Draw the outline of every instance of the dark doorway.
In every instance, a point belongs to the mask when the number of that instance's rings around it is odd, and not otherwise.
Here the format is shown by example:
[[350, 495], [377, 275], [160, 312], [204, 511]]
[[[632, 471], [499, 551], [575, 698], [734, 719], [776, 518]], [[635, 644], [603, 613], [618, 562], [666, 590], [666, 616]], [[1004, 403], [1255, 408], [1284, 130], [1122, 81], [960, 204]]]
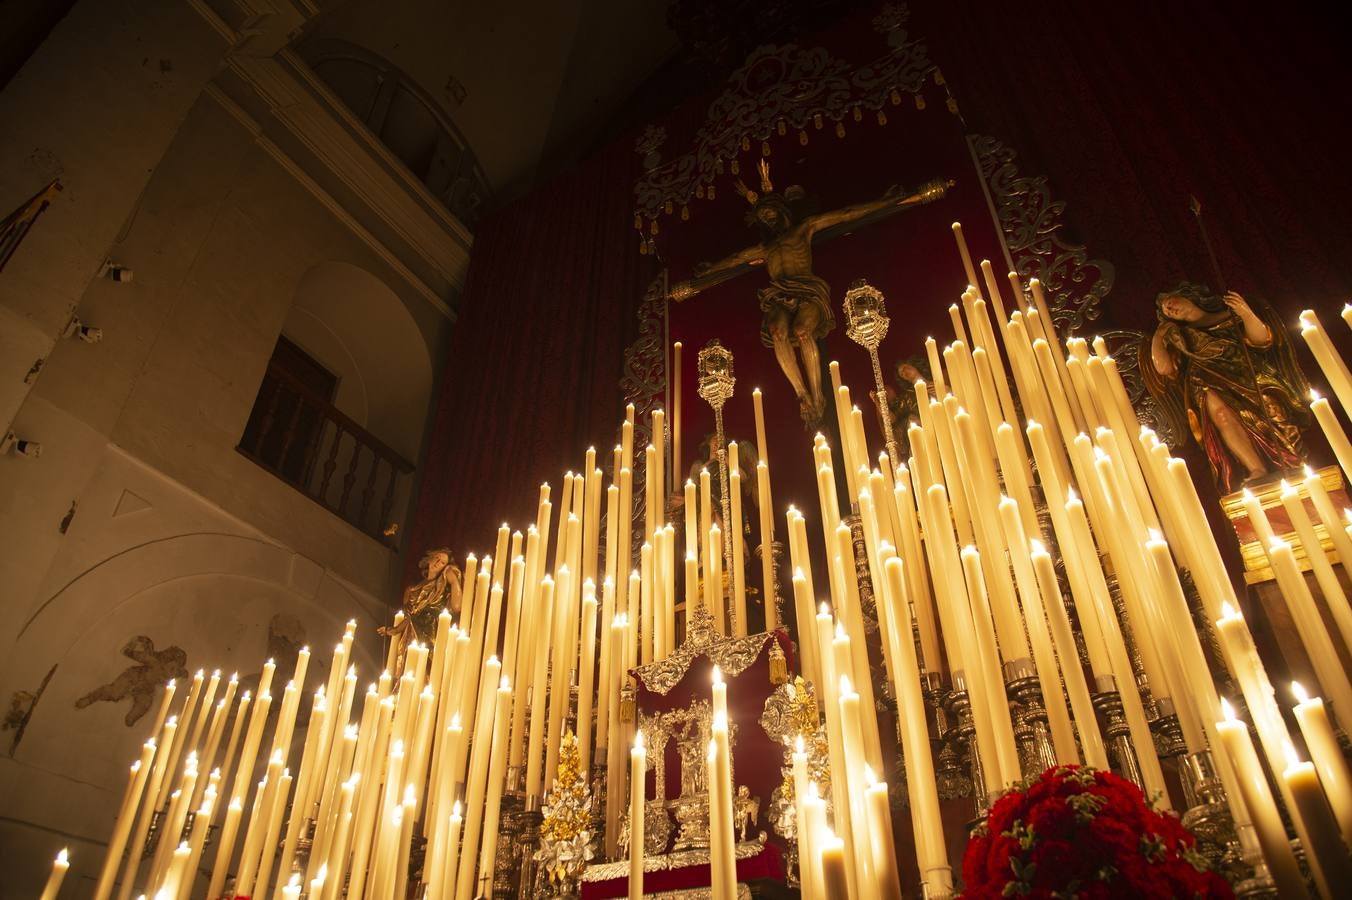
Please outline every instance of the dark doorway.
[[285, 336], [279, 336], [239, 446], [261, 463], [294, 484], [303, 487], [310, 474], [312, 461], [325, 421], [324, 412], [331, 409], [338, 382], [337, 377]]

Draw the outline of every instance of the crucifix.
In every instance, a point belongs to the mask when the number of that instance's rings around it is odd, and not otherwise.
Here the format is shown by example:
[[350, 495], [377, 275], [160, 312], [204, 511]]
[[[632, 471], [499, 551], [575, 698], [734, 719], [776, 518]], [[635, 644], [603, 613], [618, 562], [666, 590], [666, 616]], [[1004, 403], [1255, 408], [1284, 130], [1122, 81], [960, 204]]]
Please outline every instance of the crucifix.
[[820, 428], [826, 406], [822, 390], [821, 363], [817, 343], [835, 327], [829, 285], [812, 271], [812, 244], [906, 209], [942, 198], [953, 181], [934, 179], [910, 193], [893, 186], [881, 198], [806, 217], [797, 222], [791, 205], [805, 196], [801, 186], [791, 185], [781, 193], [774, 190], [767, 160], [760, 160], [760, 193], [750, 189], [738, 179], [737, 188], [752, 209], [747, 219], [761, 230], [761, 241], [736, 252], [715, 263], [698, 265], [696, 277], [673, 284], [669, 297], [677, 303], [756, 267], [764, 266], [770, 284], [758, 291], [758, 301], [764, 315], [761, 328], [762, 343], [773, 350], [776, 360], [796, 393], [805, 425], [811, 429]]

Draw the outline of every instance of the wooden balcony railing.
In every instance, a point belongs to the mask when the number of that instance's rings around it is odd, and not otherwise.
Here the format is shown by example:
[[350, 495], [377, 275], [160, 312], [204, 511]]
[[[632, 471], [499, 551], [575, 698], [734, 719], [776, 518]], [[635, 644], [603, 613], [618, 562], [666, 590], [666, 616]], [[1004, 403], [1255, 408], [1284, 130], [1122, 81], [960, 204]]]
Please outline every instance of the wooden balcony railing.
[[316, 502], [380, 542], [393, 547], [395, 505], [406, 503], [414, 465], [375, 437], [274, 361], [269, 365], [251, 417], [237, 450]]

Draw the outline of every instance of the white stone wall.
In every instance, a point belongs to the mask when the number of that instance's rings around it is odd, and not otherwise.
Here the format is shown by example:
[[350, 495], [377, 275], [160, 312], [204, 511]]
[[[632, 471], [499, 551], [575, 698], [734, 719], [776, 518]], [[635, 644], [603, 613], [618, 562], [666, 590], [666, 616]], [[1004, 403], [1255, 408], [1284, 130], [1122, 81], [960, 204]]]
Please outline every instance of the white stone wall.
[[[294, 637], [309, 643], [314, 652], [306, 687], [312, 692], [327, 675], [328, 654], [350, 618], [360, 622], [353, 656], [364, 686], [384, 660], [374, 626], [385, 614], [383, 603], [321, 564], [281, 544], [109, 444], [81, 498], [81, 508], [40, 588], [36, 605], [18, 626], [0, 668], [0, 689], [7, 700], [20, 690], [38, 695], [19, 740], [15, 727], [0, 731], [0, 898], [35, 896], [56, 848], [70, 846], [73, 863], [64, 897], [89, 894], [129, 765], [146, 735], [154, 710], [130, 727], [124, 723], [132, 698], [74, 707], [77, 699], [139, 665], [121, 653], [129, 638], [149, 636], [158, 652], [174, 646], [184, 650], [188, 673], [204, 668], [255, 676], [268, 653], [268, 624], [276, 616], [295, 617], [302, 629]], [[277, 684], [282, 684], [294, 660], [278, 660]], [[304, 729], [298, 729], [296, 748], [303, 742]]]
[[[359, 621], [355, 658], [362, 687], [375, 678], [382, 653], [374, 628], [388, 616], [400, 572], [398, 557], [235, 451], [277, 337], [284, 331], [340, 376], [338, 407], [415, 463], [420, 461], [432, 383], [450, 323], [382, 254], [216, 97], [200, 91], [225, 45], [177, 0], [144, 4], [165, 16], [164, 28], [197, 45], [169, 72], [143, 83], [126, 72], [76, 65], [88, 80], [121, 78], [123, 95], [174, 94], [137, 121], [151, 154], [114, 121], [112, 85], [86, 84], [92, 106], [82, 106], [81, 87], [36, 56], [38, 80], [19, 91], [30, 105], [16, 107], [8, 90], [0, 98], [0, 159], [13, 165], [37, 139], [14, 123], [70, 103], [72, 123], [84, 114], [86, 128], [56, 135], [50, 143], [63, 168], [66, 190], [0, 278], [0, 400], [12, 406], [15, 431], [44, 445], [42, 458], [0, 457], [0, 711], [16, 704], [0, 733], [0, 900], [36, 896], [57, 848], [70, 845], [73, 861], [63, 898], [88, 895], [127, 772], [150, 722], [124, 723], [132, 699], [75, 707], [78, 699], [139, 665], [121, 651], [137, 635], [186, 653], [186, 668], [256, 673], [268, 650], [269, 623], [280, 616], [315, 649], [308, 689], [325, 677], [328, 655], [348, 619]], [[51, 338], [72, 308], [105, 333], [98, 345]], [[82, 52], [98, 30], [91, 0], [76, 5], [68, 52]], [[107, 257], [133, 268], [135, 281], [119, 285], [99, 276], [97, 263]], [[27, 369], [36, 353], [47, 359], [36, 383], [16, 387]], [[0, 182], [4, 202], [23, 200], [5, 169]], [[148, 45], [136, 51], [158, 72], [158, 50]], [[167, 76], [196, 79], [193, 86], [159, 84]], [[404, 488], [393, 516], [401, 522], [409, 492]], [[279, 660], [278, 678], [283, 680], [292, 660]]]

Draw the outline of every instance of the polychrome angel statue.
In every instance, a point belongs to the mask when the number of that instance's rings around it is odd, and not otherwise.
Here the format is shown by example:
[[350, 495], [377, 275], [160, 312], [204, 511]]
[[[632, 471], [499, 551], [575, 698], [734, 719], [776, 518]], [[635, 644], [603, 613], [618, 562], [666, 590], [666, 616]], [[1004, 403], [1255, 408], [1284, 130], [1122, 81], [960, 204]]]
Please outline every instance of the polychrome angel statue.
[[438, 618], [443, 608], [455, 613], [460, 612], [462, 593], [462, 572], [448, 549], [429, 550], [418, 563], [424, 575], [423, 580], [408, 587], [404, 593], [401, 612], [392, 626], [377, 628], [378, 633], [391, 638], [397, 645], [395, 657], [395, 670], [390, 674], [397, 679], [402, 675], [408, 645], [415, 640], [430, 645], [435, 639]]
[[1224, 494], [1279, 470], [1296, 469], [1305, 461], [1302, 433], [1308, 418], [1304, 402], [1310, 388], [1297, 363], [1283, 325], [1274, 310], [1264, 302], [1251, 303], [1233, 290], [1221, 296], [1202, 285], [1185, 282], [1156, 296], [1158, 325], [1148, 346], [1142, 345], [1141, 371], [1147, 387], [1176, 434], [1190, 433], [1206, 453], [1215, 481]]

